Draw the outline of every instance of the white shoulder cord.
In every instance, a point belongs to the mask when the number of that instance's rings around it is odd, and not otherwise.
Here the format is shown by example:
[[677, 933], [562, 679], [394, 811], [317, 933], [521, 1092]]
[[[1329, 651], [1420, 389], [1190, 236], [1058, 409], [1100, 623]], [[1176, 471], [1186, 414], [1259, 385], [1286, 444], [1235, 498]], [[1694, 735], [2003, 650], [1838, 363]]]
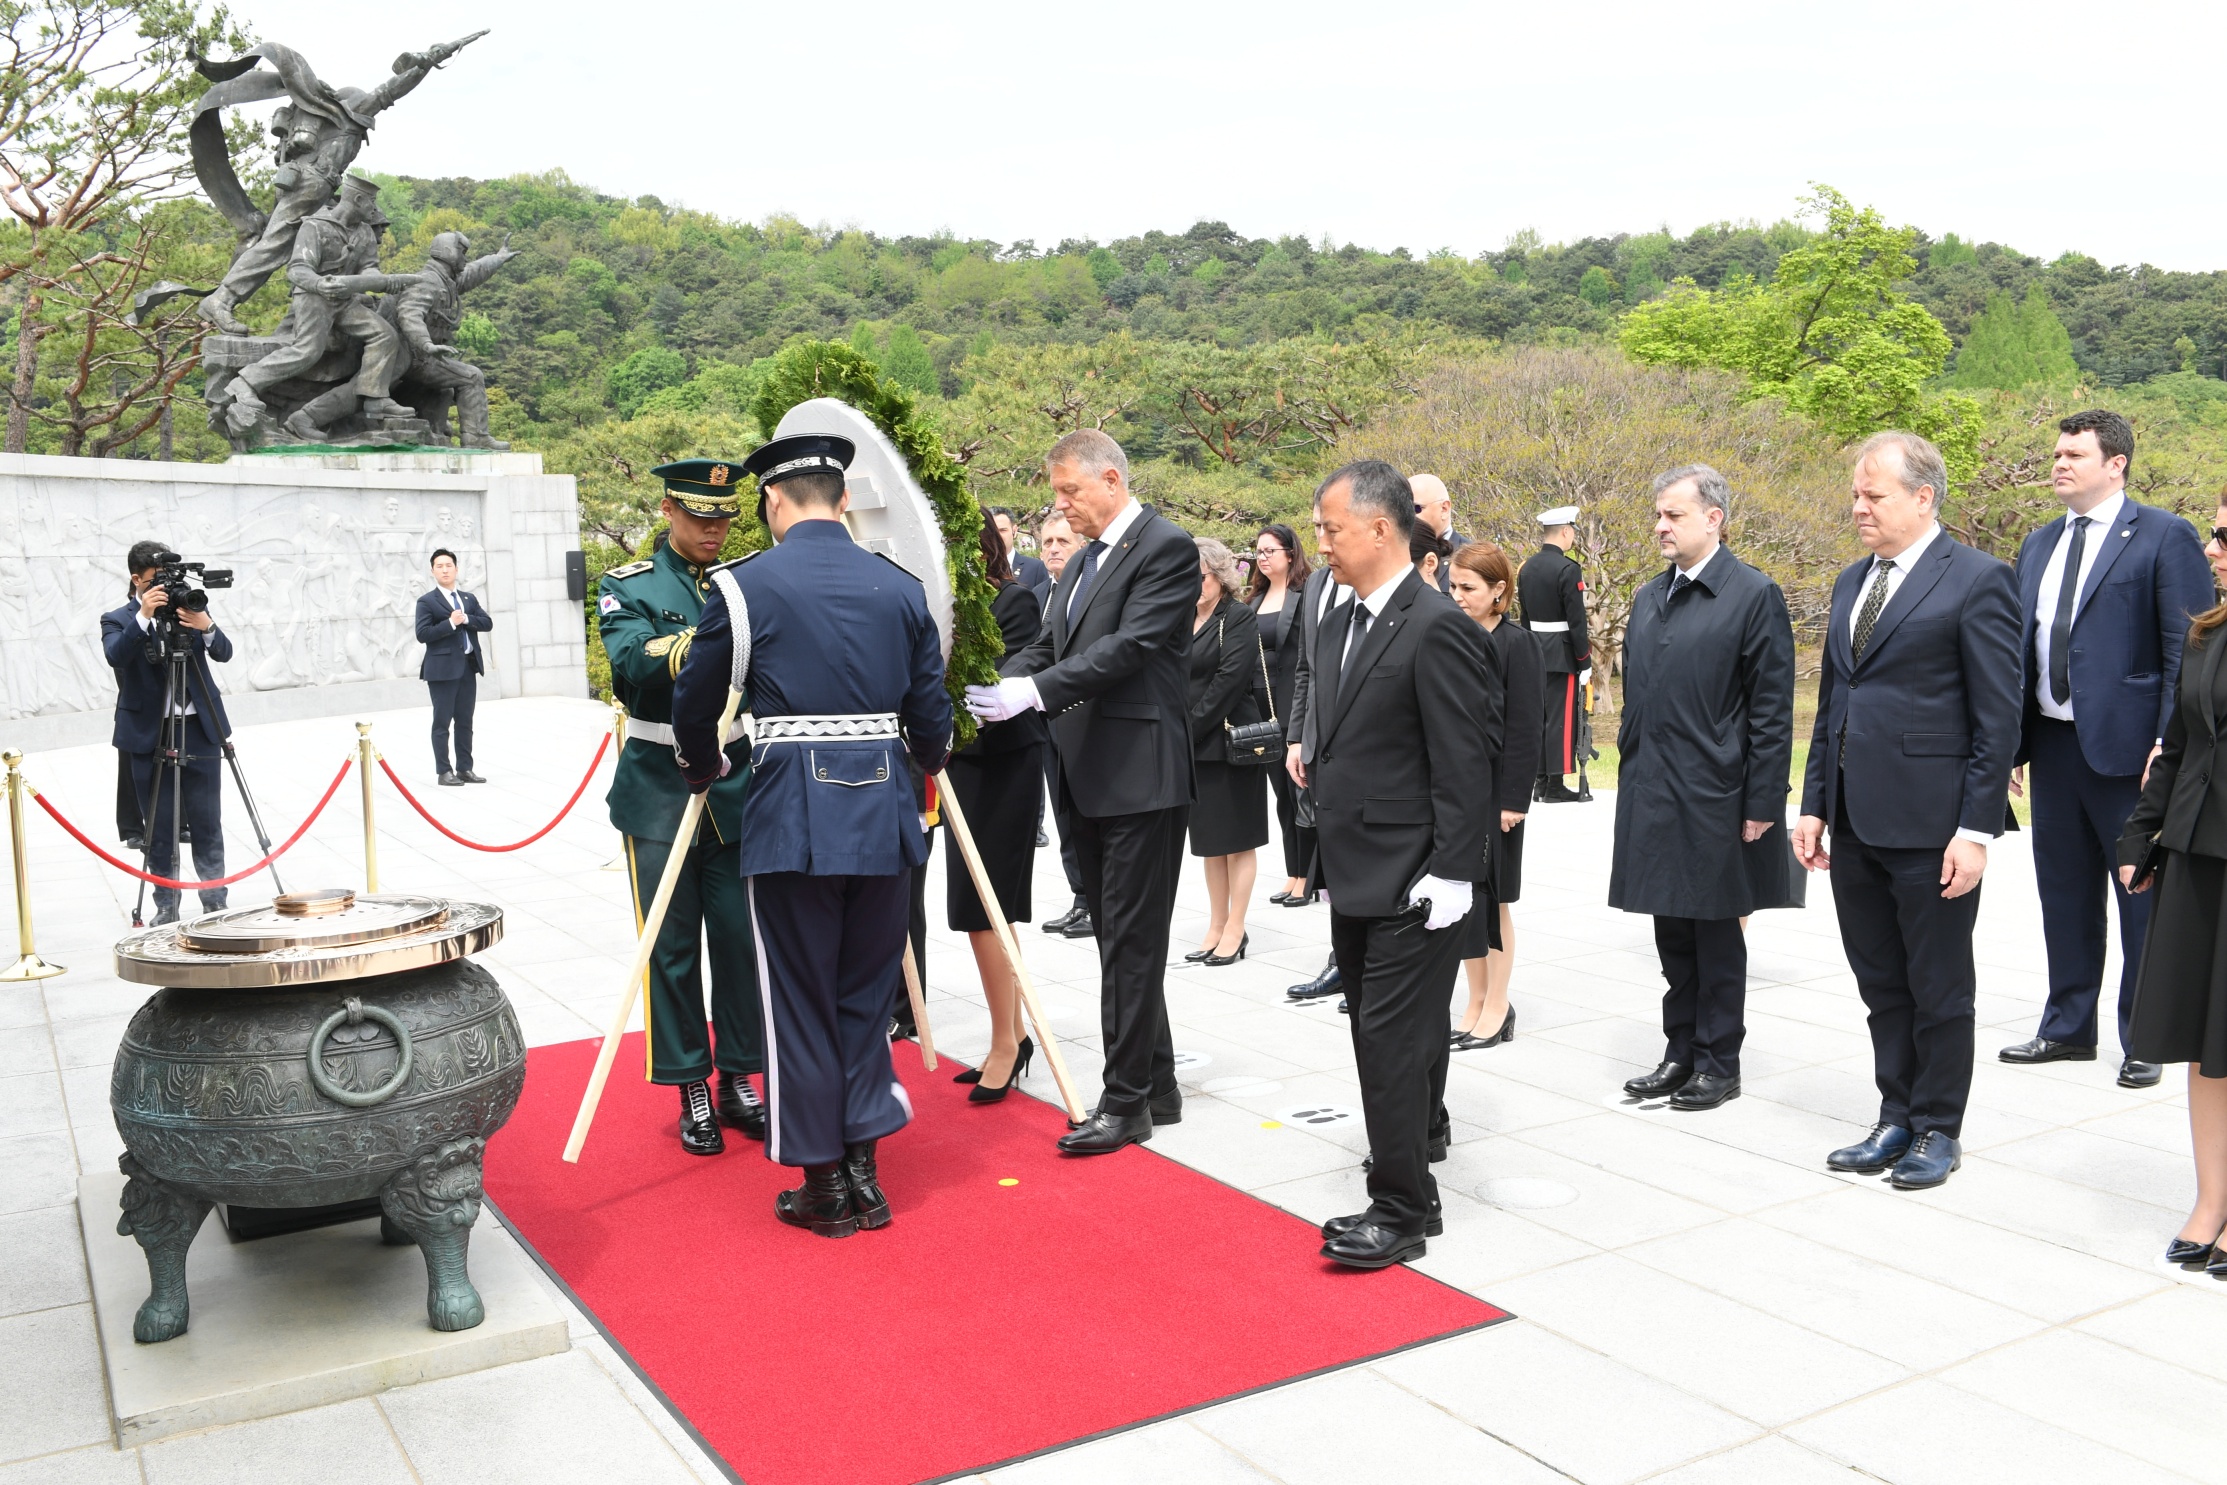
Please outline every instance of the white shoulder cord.
[[[728, 606], [732, 642], [731, 651], [730, 686], [736, 692], [745, 694], [752, 655], [752, 643], [747, 602], [731, 571], [723, 568], [713, 571], [712, 577]], [[749, 738], [753, 727], [753, 714], [746, 710], [738, 715], [737, 724], [742, 737]]]

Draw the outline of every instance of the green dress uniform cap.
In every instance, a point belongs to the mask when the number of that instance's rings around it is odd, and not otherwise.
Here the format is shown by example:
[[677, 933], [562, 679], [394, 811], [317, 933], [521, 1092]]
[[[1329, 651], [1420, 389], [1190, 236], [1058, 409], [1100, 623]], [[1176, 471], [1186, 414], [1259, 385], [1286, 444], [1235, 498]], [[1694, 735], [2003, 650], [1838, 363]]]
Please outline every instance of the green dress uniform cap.
[[652, 469], [652, 475], [664, 481], [667, 495], [692, 515], [708, 519], [732, 519], [740, 513], [740, 497], [735, 485], [736, 478], [747, 471], [739, 461], [698, 458], [663, 464]]

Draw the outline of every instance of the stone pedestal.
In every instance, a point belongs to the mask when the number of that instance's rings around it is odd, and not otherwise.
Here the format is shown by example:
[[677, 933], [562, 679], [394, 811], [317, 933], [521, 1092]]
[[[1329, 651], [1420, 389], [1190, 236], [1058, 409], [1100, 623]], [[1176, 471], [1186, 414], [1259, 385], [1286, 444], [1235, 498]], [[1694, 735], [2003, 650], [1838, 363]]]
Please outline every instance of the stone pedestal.
[[38, 750], [107, 740], [116, 689], [100, 643], [100, 618], [126, 600], [125, 552], [138, 539], [162, 540], [189, 560], [235, 571], [235, 587], [211, 592], [211, 612], [235, 645], [234, 659], [213, 669], [235, 726], [427, 704], [414, 628], [415, 600], [433, 586], [427, 562], [436, 547], [457, 552], [463, 581], [494, 616], [483, 695], [586, 695], [584, 610], [566, 595], [565, 555], [579, 546], [578, 494], [572, 477], [544, 475], [538, 454], [441, 449], [401, 452], [240, 455], [221, 465], [0, 454], [0, 718], [12, 746]]
[[115, 1432], [119, 1446], [130, 1447], [178, 1433], [279, 1414], [568, 1350], [568, 1321], [535, 1274], [532, 1262], [485, 1209], [472, 1235], [472, 1276], [487, 1308], [482, 1325], [449, 1333], [432, 1329], [424, 1316], [425, 1264], [415, 1248], [382, 1246], [376, 1219], [242, 1243], [231, 1242], [216, 1223], [205, 1223], [187, 1258], [193, 1322], [186, 1335], [152, 1346], [133, 1341], [133, 1319], [149, 1288], [146, 1260], [135, 1240], [115, 1233], [123, 1176], [100, 1171], [80, 1178], [79, 1207]]

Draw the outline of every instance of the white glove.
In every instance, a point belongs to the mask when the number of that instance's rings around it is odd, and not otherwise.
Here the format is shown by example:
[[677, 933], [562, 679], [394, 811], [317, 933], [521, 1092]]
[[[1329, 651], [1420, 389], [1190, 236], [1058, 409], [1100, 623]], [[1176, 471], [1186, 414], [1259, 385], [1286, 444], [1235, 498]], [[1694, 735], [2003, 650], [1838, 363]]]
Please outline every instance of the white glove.
[[1473, 888], [1471, 883], [1449, 881], [1426, 875], [1418, 880], [1410, 892], [1408, 906], [1412, 907], [1419, 902], [1427, 903], [1428, 909], [1424, 925], [1427, 931], [1437, 931], [1461, 921], [1470, 911], [1473, 900]]
[[965, 702], [968, 709], [979, 721], [1000, 722], [1029, 711], [1042, 710], [1042, 702], [1032, 679], [1027, 677], [1002, 678], [995, 686], [968, 686], [965, 691]]
[[1592, 670], [1590, 665], [1580, 672], [1578, 679], [1580, 686], [1586, 686], [1590, 685]]

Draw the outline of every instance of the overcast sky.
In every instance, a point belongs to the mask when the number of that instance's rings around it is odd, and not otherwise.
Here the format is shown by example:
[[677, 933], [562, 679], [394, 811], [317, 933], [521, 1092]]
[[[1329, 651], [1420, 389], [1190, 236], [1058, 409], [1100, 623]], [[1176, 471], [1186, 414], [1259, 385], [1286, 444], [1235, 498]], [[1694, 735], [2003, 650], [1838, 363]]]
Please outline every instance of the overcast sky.
[[359, 165], [393, 174], [495, 176], [560, 167], [592, 187], [754, 220], [776, 213], [895, 235], [941, 230], [1002, 241], [1116, 237], [1221, 218], [1246, 236], [1296, 235], [1475, 255], [1530, 227], [1549, 240], [1788, 215], [1813, 179], [1903, 222], [2047, 256], [2077, 248], [2110, 263], [2227, 269], [2227, 107], [2217, 77], [2227, 46], [2227, 4], [2129, 0], [2107, 7], [2046, 0], [1894, 6], [1706, 0], [1699, 4], [1177, 3], [703, 3], [699, 0], [369, 0], [380, 40], [363, 40], [359, 6], [327, 0], [235, 0], [262, 37], [296, 46], [329, 82], [369, 87], [386, 75], [394, 50], [489, 27], [489, 35], [385, 115]]

